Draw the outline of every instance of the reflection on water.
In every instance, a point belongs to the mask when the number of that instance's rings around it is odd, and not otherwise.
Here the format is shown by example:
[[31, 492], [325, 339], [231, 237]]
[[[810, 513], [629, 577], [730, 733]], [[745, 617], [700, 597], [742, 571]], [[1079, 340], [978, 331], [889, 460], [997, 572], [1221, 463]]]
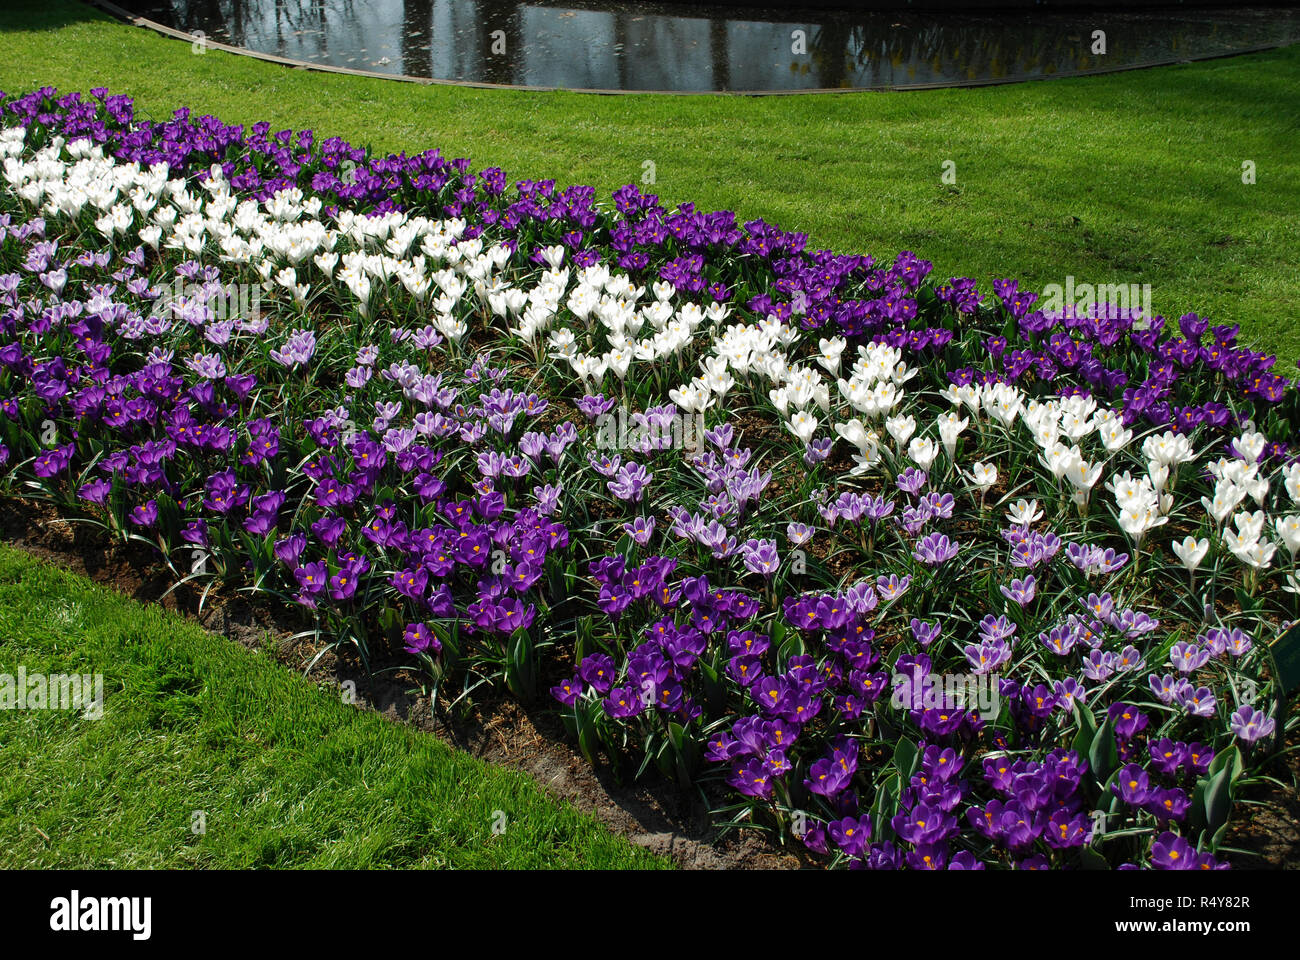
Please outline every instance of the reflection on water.
[[[1118, 12], [984, 15], [840, 14], [817, 10], [770, 12], [648, 3], [582, 2], [573, 5], [503, 0], [117, 0], [131, 11], [185, 31], [202, 31], [213, 40], [313, 63], [441, 79], [577, 89], [736, 91], [903, 87], [927, 84], [959, 84], [1089, 73], [1124, 67], [1205, 57], [1300, 40], [1300, 11], [1284, 8], [1237, 7], [1144, 13]], [[1105, 54], [1094, 52], [1098, 30], [1105, 32]]]

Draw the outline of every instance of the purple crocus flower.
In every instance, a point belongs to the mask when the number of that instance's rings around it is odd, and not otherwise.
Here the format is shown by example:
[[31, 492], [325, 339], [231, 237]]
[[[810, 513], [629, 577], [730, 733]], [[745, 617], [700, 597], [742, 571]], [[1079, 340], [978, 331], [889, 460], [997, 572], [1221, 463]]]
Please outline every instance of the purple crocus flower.
[[1077, 631], [1069, 623], [1053, 626], [1048, 632], [1039, 634], [1039, 640], [1050, 650], [1060, 656], [1067, 656], [1077, 641]]
[[929, 479], [925, 472], [915, 467], [908, 467], [897, 476], [896, 483], [898, 489], [910, 495], [916, 496]]
[[1243, 704], [1234, 712], [1230, 718], [1229, 724], [1232, 731], [1238, 738], [1247, 743], [1253, 743], [1272, 734], [1276, 727], [1276, 721], [1264, 712], [1256, 709], [1250, 705]]
[[208, 529], [206, 520], [200, 518], [183, 527], [180, 532], [181, 539], [187, 542], [206, 547], [209, 543]]
[[864, 814], [860, 817], [847, 817], [827, 824], [827, 830], [831, 838], [844, 853], [851, 857], [861, 857], [866, 851], [872, 833], [872, 824], [869, 815]]
[[1058, 700], [1059, 708], [1066, 711], [1071, 709], [1075, 703], [1085, 703], [1087, 698], [1087, 690], [1075, 677], [1068, 677], [1055, 682], [1053, 691]]
[[1156, 789], [1152, 791], [1145, 805], [1146, 809], [1162, 821], [1182, 821], [1191, 804], [1191, 798], [1186, 791], [1173, 788], [1169, 789]]
[[639, 715], [644, 707], [642, 695], [635, 685], [630, 685], [613, 688], [603, 702], [606, 713], [613, 719], [623, 719]]
[[306, 546], [307, 540], [304, 534], [295, 532], [288, 537], [275, 542], [274, 551], [278, 559], [291, 568], [296, 568], [300, 557]]
[[742, 557], [745, 567], [751, 572], [760, 574], [766, 579], [770, 580], [775, 574], [779, 566], [779, 560], [775, 540], [766, 540], [752, 539], [745, 542], [742, 546]]
[[78, 491], [78, 497], [94, 504], [101, 505], [105, 503], [112, 488], [112, 483], [102, 478], [97, 478], [82, 485]]
[[937, 533], [932, 533], [921, 540], [913, 552], [913, 557], [928, 566], [938, 566], [957, 555], [960, 548], [958, 544], [949, 540], [948, 536]]
[[623, 524], [622, 528], [632, 539], [637, 544], [643, 546], [648, 543], [654, 532], [656, 525], [655, 517], [637, 517], [632, 522]]
[[407, 626], [404, 632], [404, 647], [408, 653], [417, 654], [432, 652], [435, 656], [441, 652], [441, 643], [425, 623], [412, 623]]
[[1135, 763], [1130, 763], [1119, 771], [1111, 785], [1112, 792], [1126, 803], [1135, 808], [1142, 807], [1151, 798], [1151, 785], [1149, 777], [1145, 770]]
[[563, 681], [550, 689], [552, 696], [565, 706], [571, 706], [581, 697], [583, 690], [582, 680], [577, 676], [568, 680]]
[[1215, 751], [1207, 748], [1198, 742], [1192, 742], [1187, 745], [1186, 768], [1188, 773], [1192, 775], [1201, 775], [1207, 773], [1215, 755]]
[[368, 559], [363, 555], [345, 554], [340, 558], [340, 569], [329, 581], [329, 592], [332, 599], [339, 601], [350, 599], [355, 595], [359, 584], [359, 577], [369, 570], [370, 566]]
[[1231, 655], [1238, 658], [1250, 651], [1253, 645], [1250, 637], [1238, 628], [1232, 628], [1224, 639], [1224, 648]]
[[1030, 574], [1021, 579], [1013, 579], [1010, 584], [1000, 586], [1000, 592], [1008, 599], [1016, 603], [1022, 607], [1032, 601], [1036, 592], [1036, 579]]
[[1089, 842], [1092, 832], [1092, 819], [1083, 813], [1071, 813], [1066, 810], [1057, 810], [1051, 815], [1043, 835], [1050, 846], [1059, 849], [1066, 849], [1084, 846]]
[[963, 651], [975, 674], [980, 675], [989, 674], [1011, 658], [1011, 649], [1005, 640], [998, 638], [980, 640], [980, 644], [969, 644], [964, 647]]
[[1089, 652], [1088, 657], [1082, 665], [1082, 672], [1086, 678], [1095, 682], [1100, 682], [1106, 679], [1114, 673], [1117, 655], [1111, 652], [1105, 652], [1098, 649], [1094, 649]]
[[1217, 708], [1217, 701], [1210, 688], [1204, 686], [1193, 689], [1189, 683], [1179, 698], [1181, 704], [1189, 715], [1201, 717], [1211, 717], [1215, 715]]
[[653, 477], [652, 473], [647, 472], [644, 467], [633, 462], [629, 462], [621, 467], [616, 478], [606, 483], [607, 487], [616, 498], [627, 501], [638, 502], [642, 500], [645, 488]]
[[316, 350], [316, 339], [314, 333], [307, 330], [298, 329], [293, 331], [282, 348], [271, 350], [269, 355], [271, 359], [285, 367], [292, 369], [310, 362]]
[[580, 679], [601, 694], [609, 692], [613, 685], [616, 675], [615, 663], [612, 657], [602, 654], [591, 654], [584, 658], [579, 667], [579, 674]]
[[129, 518], [132, 523], [147, 529], [151, 529], [157, 524], [158, 516], [158, 506], [155, 500], [149, 500], [144, 504], [138, 505], [131, 510]]
[[921, 845], [943, 841], [958, 828], [955, 817], [938, 809], [919, 804], [909, 812], [901, 812], [891, 820], [891, 824], [900, 838], [914, 845]]
[[770, 797], [774, 791], [771, 783], [772, 772], [764, 762], [758, 759], [752, 759], [747, 762], [735, 765], [727, 781], [743, 795], [763, 798]]
[[317, 561], [295, 569], [295, 578], [302, 593], [309, 596], [314, 596], [323, 592], [328, 587], [328, 570], [324, 561]]
[[1211, 651], [1192, 642], [1183, 641], [1175, 644], [1170, 651], [1171, 664], [1182, 673], [1187, 674], [1193, 673], [1208, 662], [1211, 656]]
[[887, 602], [893, 601], [904, 594], [910, 586], [912, 576], [906, 575], [900, 579], [897, 575], [891, 574], [887, 576], [882, 575], [877, 577], [876, 590], [880, 597]]
[[1101, 620], [1109, 620], [1114, 609], [1114, 601], [1111, 593], [1107, 592], [1099, 596], [1094, 593], [1090, 593], [1086, 601], [1086, 605], [1092, 615]]
[[814, 533], [814, 529], [805, 524], [799, 523], [790, 523], [787, 527], [787, 536], [792, 547], [798, 547], [808, 542], [812, 537]]
[[1190, 682], [1183, 678], [1175, 677], [1169, 674], [1161, 675], [1152, 674], [1149, 678], [1149, 685], [1153, 692], [1162, 703], [1169, 704], [1180, 702], [1191, 689]]
[[36, 457], [33, 463], [33, 471], [38, 477], [47, 478], [53, 477], [61, 473], [68, 467], [75, 449], [75, 443], [70, 443], [46, 451]]
[[1154, 768], [1163, 775], [1171, 777], [1177, 776], [1179, 770], [1188, 760], [1188, 744], [1173, 741], [1166, 737], [1149, 744], [1149, 750]]
[[1158, 628], [1160, 622], [1151, 618], [1145, 613], [1127, 609], [1121, 612], [1110, 614], [1109, 621], [1112, 626], [1126, 634], [1129, 639], [1135, 639]]
[[1153, 869], [1168, 870], [1192, 870], [1198, 867], [1198, 854], [1185, 838], [1166, 831], [1159, 836], [1151, 845], [1151, 865]]
[[811, 467], [826, 460], [831, 453], [833, 442], [831, 438], [824, 437], [811, 440], [806, 447], [803, 459], [807, 466]]
[[1141, 670], [1145, 664], [1144, 659], [1139, 651], [1132, 645], [1127, 645], [1120, 653], [1115, 663], [1116, 670], [1120, 672], [1127, 672]]
[[938, 621], [931, 623], [912, 618], [910, 622], [910, 628], [913, 636], [922, 647], [926, 647], [939, 637], [940, 627]]
[[610, 411], [617, 402], [614, 398], [606, 399], [602, 393], [594, 395], [586, 395], [577, 401], [576, 406], [589, 420], [593, 420]]
[[1108, 708], [1108, 717], [1115, 731], [1117, 737], [1122, 740], [1128, 740], [1147, 727], [1149, 720], [1148, 716], [1129, 704], [1122, 702], [1116, 702]]

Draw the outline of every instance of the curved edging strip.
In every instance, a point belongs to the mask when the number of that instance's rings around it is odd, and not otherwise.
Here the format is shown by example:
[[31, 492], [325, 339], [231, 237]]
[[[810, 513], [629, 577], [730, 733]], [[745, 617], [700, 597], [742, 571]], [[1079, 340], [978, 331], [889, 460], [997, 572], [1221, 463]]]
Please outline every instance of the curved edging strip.
[[[205, 38], [203, 44], [209, 48], [297, 69], [427, 85], [441, 85], [475, 89], [579, 93], [603, 95], [626, 95], [647, 94], [669, 96], [792, 96], [816, 94], [905, 91], [996, 86], [1046, 80], [1090, 77], [1151, 68], [1207, 61], [1268, 51], [1293, 45], [1299, 41], [1263, 44], [1229, 52], [1192, 57], [1160, 59], [1066, 75], [1008, 78], [988, 78], [959, 82], [938, 81], [875, 86], [778, 90], [735, 90], [713, 91], [661, 90], [633, 90], [504, 84], [476, 81], [423, 77], [312, 63], [222, 43]], [[196, 39], [193, 35], [132, 13], [107, 0], [82, 0], [90, 5], [132, 25], [148, 29], [167, 37], [193, 43]]]

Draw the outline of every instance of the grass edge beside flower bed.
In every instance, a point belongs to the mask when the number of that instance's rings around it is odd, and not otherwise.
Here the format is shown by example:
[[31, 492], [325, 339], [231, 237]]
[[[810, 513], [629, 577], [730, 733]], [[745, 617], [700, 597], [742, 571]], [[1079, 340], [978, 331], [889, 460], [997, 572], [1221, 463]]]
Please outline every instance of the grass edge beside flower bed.
[[[386, 868], [390, 867], [513, 868], [664, 868], [669, 863], [635, 846], [517, 772], [495, 768], [410, 727], [347, 705], [284, 666], [153, 605], [140, 604], [6, 544], [0, 544], [0, 663], [3, 672], [103, 673], [105, 698], [103, 719], [91, 720], [60, 711], [1, 711], [0, 763], [15, 773], [0, 786], [0, 846], [4, 868]], [[205, 812], [206, 835], [191, 831], [197, 810]], [[505, 813], [505, 831], [492, 833], [497, 810]]]

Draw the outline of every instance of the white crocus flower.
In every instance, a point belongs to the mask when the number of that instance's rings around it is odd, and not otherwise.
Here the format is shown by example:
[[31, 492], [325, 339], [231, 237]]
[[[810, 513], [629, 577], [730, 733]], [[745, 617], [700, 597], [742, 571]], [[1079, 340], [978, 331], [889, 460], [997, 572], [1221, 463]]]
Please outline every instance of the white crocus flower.
[[549, 355], [554, 359], [571, 359], [579, 353], [575, 335], [569, 327], [554, 329], [550, 334], [548, 341], [551, 351]]
[[934, 441], [927, 438], [914, 437], [908, 445], [907, 450], [908, 457], [916, 463], [921, 470], [928, 471], [938, 455], [939, 446]]
[[886, 429], [893, 438], [900, 449], [904, 448], [916, 430], [916, 422], [914, 418], [910, 416], [896, 416], [887, 418], [885, 422]]
[[805, 410], [800, 410], [786, 423], [786, 427], [806, 445], [819, 425], [817, 419]]
[[1170, 464], [1151, 461], [1148, 466], [1148, 476], [1155, 491], [1163, 491], [1168, 480], [1170, 471]]
[[1274, 518], [1274, 526], [1275, 530], [1290, 553], [1294, 556], [1300, 547], [1300, 516], [1294, 515]]
[[779, 413], [784, 416], [789, 408], [789, 393], [787, 389], [783, 387], [769, 391], [769, 398]]
[[1193, 572], [1198, 568], [1208, 551], [1210, 544], [1209, 538], [1203, 538], [1199, 540], [1192, 536], [1187, 536], [1182, 541], [1174, 540], [1171, 545], [1173, 551], [1183, 565], [1189, 572]]
[[1257, 476], [1253, 479], [1245, 483], [1245, 487], [1250, 497], [1259, 505], [1263, 505], [1264, 501], [1268, 494], [1269, 486], [1269, 482], [1266, 477]]
[[1275, 543], [1268, 541], [1258, 541], [1241, 551], [1233, 550], [1234, 554], [1244, 563], [1255, 570], [1267, 569], [1271, 564], [1277, 548]]
[[950, 460], [954, 458], [957, 439], [959, 435], [969, 424], [969, 418], [958, 418], [957, 414], [951, 412], [938, 417], [938, 428], [943, 446], [946, 454]]
[[1036, 499], [1027, 500], [1020, 499], [1008, 509], [1006, 516], [1009, 522], [1018, 526], [1027, 526], [1041, 519], [1044, 515]]
[[604, 354], [602, 358], [606, 364], [607, 368], [613, 371], [620, 381], [625, 380], [633, 357], [630, 349], [615, 349]]
[[1116, 452], [1126, 447], [1133, 437], [1133, 430], [1124, 428], [1122, 422], [1117, 419], [1109, 422], [1100, 428], [1100, 434], [1103, 445], [1108, 452]]
[[1040, 462], [1052, 473], [1053, 477], [1059, 481], [1069, 472], [1076, 455], [1070, 448], [1061, 443], [1056, 443], [1042, 451], [1039, 457]]
[[995, 465], [980, 462], [976, 462], [968, 475], [972, 482], [980, 491], [981, 496], [997, 483], [998, 471]]
[[679, 389], [669, 391], [669, 396], [685, 413], [702, 413], [713, 404], [714, 399], [707, 385], [697, 378], [692, 384], [684, 386]]
[[983, 399], [984, 406], [989, 415], [1005, 427], [1010, 427], [1023, 408], [1023, 396], [1019, 390], [1004, 384], [998, 384], [986, 393]]
[[[566, 250], [564, 246], [560, 245], [552, 245], [541, 250], [541, 255], [552, 270], [557, 270], [563, 262]], [[464, 248], [473, 241], [465, 241], [458, 246], [465, 252]]]
[[1262, 434], [1248, 428], [1234, 440], [1234, 445], [1243, 460], [1250, 464], [1258, 462], [1267, 444], [1267, 438]]
[[1139, 547], [1146, 533], [1158, 526], [1163, 525], [1168, 521], [1168, 517], [1161, 515], [1155, 503], [1136, 503], [1121, 509], [1119, 515], [1119, 522], [1121, 529], [1133, 538], [1135, 546]]
[[831, 375], [838, 376], [841, 366], [841, 356], [847, 345], [847, 340], [840, 337], [834, 337], [830, 339], [819, 339], [819, 353], [816, 359]]
[[1284, 471], [1284, 483], [1286, 491], [1293, 502], [1300, 502], [1300, 462], [1289, 465]]
[[583, 382], [585, 386], [590, 387], [592, 377], [599, 378], [604, 372], [602, 361], [598, 358], [584, 353], [579, 353], [568, 358], [573, 371]]
[[1095, 422], [1089, 417], [1081, 416], [1074, 412], [1067, 412], [1062, 416], [1061, 429], [1071, 440], [1077, 441], [1092, 433], [1095, 428]]
[[327, 252], [315, 256], [313, 260], [319, 269], [324, 273], [327, 278], [331, 278], [339, 259], [339, 254], [335, 252]]
[[1065, 475], [1077, 492], [1083, 494], [1083, 502], [1086, 502], [1087, 494], [1095, 485], [1101, 474], [1102, 468], [1101, 464], [1091, 465], [1087, 460], [1080, 458], [1074, 458]]
[[1169, 431], [1165, 433], [1147, 437], [1142, 446], [1143, 453], [1151, 461], [1167, 466], [1190, 462], [1195, 456], [1190, 440], [1184, 435]]
[[1060, 431], [1053, 422], [1040, 422], [1034, 429], [1034, 440], [1042, 450], [1046, 450], [1060, 443]]
[[878, 451], [874, 449], [865, 455], [857, 454], [851, 455], [856, 465], [848, 472], [852, 476], [859, 476], [866, 473], [880, 462]]
[[834, 431], [842, 438], [860, 450], [864, 450], [868, 435], [865, 426], [860, 419], [855, 418], [843, 423], [834, 424]]
[[1213, 500], [1206, 497], [1201, 497], [1201, 502], [1205, 509], [1218, 525], [1222, 525], [1246, 496], [1246, 489], [1226, 479], [1217, 483]]
[[956, 392], [959, 398], [972, 414], [978, 414], [982, 405], [985, 389], [982, 385], [970, 384], [956, 388]]
[[1266, 521], [1266, 514], [1261, 510], [1252, 513], [1247, 511], [1240, 511], [1233, 516], [1233, 523], [1242, 534], [1251, 540], [1257, 540], [1262, 536]]

